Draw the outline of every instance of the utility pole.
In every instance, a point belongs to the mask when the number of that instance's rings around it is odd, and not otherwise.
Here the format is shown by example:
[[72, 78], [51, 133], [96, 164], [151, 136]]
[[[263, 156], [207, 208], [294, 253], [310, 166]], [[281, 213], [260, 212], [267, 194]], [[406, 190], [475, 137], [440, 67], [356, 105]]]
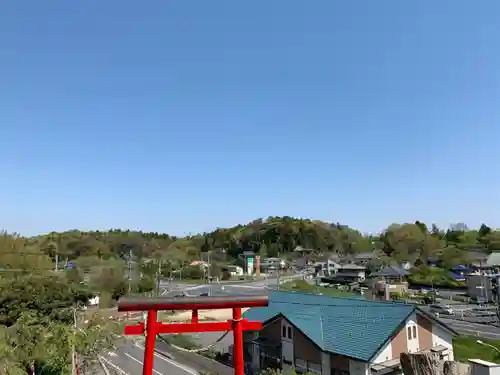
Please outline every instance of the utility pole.
[[495, 280], [495, 286], [494, 286], [496, 290], [496, 311], [497, 319], [500, 323], [500, 275], [498, 274], [498, 270], [496, 271]]
[[158, 267], [156, 281], [156, 296], [159, 296], [160, 286], [161, 268], [162, 262], [160, 259], [158, 262]]
[[[132, 255], [132, 249], [129, 249], [128, 260], [128, 296], [132, 295], [131, 294], [131, 288], [132, 270], [132, 265], [131, 261]], [[131, 316], [131, 312], [128, 312], [127, 315], [127, 319], [130, 320]]]
[[211, 283], [210, 279], [211, 277], [211, 250], [208, 250], [208, 255], [207, 253], [208, 259], [207, 277], [208, 289], [208, 296], [211, 296], [211, 287], [210, 283]]
[[132, 270], [132, 262], [131, 264], [132, 251], [133, 250], [129, 249], [128, 262], [128, 294], [130, 297], [131, 293], [131, 288]]
[[281, 265], [280, 252], [278, 252], [278, 257], [277, 272], [277, 290], [280, 290], [280, 277]]
[[[76, 375], [77, 371], [76, 370], [76, 360], [75, 345], [73, 341], [72, 346], [72, 353], [71, 357], [72, 361], [72, 375]], [[73, 332], [73, 336], [75, 336], [77, 328], [77, 309], [75, 306], [73, 309], [73, 327], [74, 331]]]
[[208, 262], [207, 275], [207, 282], [210, 283], [211, 269], [211, 250], [209, 250], [207, 254], [208, 258]]
[[58, 269], [58, 265], [59, 261], [58, 253], [56, 250], [55, 257], [55, 270], [57, 273]]

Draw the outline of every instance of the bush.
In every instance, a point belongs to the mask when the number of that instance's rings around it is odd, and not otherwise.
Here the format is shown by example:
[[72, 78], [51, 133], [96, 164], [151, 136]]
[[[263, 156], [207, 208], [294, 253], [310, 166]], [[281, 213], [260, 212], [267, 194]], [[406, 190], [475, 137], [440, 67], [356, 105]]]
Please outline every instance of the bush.
[[442, 269], [437, 267], [420, 267], [415, 269], [414, 269], [409, 277], [409, 281], [412, 283], [417, 284], [440, 287], [451, 288], [463, 286], [463, 283], [458, 282], [453, 279], [447, 270]]
[[185, 267], [182, 271], [182, 274], [183, 278], [194, 279], [202, 279], [204, 276], [204, 271], [201, 267], [193, 266], [187, 266], [189, 267]]
[[145, 293], [151, 292], [155, 287], [156, 286], [155, 279], [151, 277], [147, 276], [142, 278], [141, 278], [137, 284], [136, 288], [137, 292], [142, 294]]

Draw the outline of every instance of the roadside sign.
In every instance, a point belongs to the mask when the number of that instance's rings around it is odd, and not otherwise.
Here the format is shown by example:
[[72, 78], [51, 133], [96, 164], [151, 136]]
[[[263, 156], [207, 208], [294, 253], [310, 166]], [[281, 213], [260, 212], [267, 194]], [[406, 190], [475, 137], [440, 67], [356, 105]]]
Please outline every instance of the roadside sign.
[[254, 271], [254, 258], [248, 258], [247, 261], [247, 273], [248, 275], [252, 275]]

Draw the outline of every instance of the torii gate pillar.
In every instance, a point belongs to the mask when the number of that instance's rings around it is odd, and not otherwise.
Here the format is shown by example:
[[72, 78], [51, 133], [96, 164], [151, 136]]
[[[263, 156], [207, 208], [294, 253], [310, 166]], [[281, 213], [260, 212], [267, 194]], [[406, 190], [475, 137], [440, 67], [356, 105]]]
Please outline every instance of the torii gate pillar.
[[[125, 297], [120, 299], [118, 303], [118, 311], [130, 312], [135, 311], [148, 311], [146, 324], [142, 323], [135, 325], [124, 326], [124, 335], [139, 335], [146, 334], [143, 375], [152, 375], [153, 371], [155, 341], [157, 334], [229, 331], [233, 331], [234, 340], [233, 351], [233, 356], [235, 375], [244, 375], [243, 340], [243, 330], [262, 330], [262, 322], [250, 321], [242, 318], [242, 308], [263, 307], [268, 306], [268, 296], [214, 297], [184, 297], [180, 298], [158, 297]], [[164, 324], [157, 321], [157, 312], [163, 310], [192, 310], [192, 323], [178, 323]], [[198, 310], [221, 309], [229, 309], [233, 310], [233, 318], [225, 322], [198, 322]]]

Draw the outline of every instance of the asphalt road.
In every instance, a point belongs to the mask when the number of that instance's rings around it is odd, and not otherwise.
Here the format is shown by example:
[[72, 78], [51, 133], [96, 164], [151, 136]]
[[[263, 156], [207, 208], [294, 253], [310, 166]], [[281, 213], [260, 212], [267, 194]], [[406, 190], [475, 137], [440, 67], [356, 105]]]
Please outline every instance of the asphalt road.
[[242, 282], [235, 281], [231, 282], [226, 282], [218, 284], [200, 284], [196, 285], [190, 284], [184, 284], [177, 282], [168, 283], [168, 282], [160, 284], [161, 295], [166, 296], [173, 297], [182, 293], [193, 296], [196, 296], [204, 293], [208, 293], [212, 296], [225, 296], [248, 295], [258, 295], [267, 294], [267, 290], [274, 288], [277, 283], [276, 277], [263, 280]]
[[[218, 285], [246, 285], [261, 286], [276, 285], [277, 281], [277, 277], [268, 277], [267, 279], [251, 280], [226, 280], [220, 281]], [[184, 283], [181, 281], [169, 281], [163, 278], [160, 282], [160, 288], [180, 288], [185, 287], [196, 286], [196, 284]], [[282, 275], [281, 280], [289, 279], [300, 278], [304, 276], [304, 274], [296, 274], [292, 275]]]
[[[107, 367], [121, 375], [134, 375], [142, 373], [144, 356], [144, 349], [141, 344], [136, 343], [131, 340], [123, 340], [114, 352], [110, 352], [105, 356], [103, 356], [103, 360]], [[156, 375], [198, 375], [198, 371], [186, 365], [178, 363], [173, 360], [159, 354], [155, 354], [153, 374]]]
[[500, 327], [478, 323], [463, 321], [447, 317], [440, 317], [439, 319], [444, 323], [448, 325], [459, 333], [464, 335], [475, 336], [479, 338], [485, 338], [497, 340], [500, 340]]

